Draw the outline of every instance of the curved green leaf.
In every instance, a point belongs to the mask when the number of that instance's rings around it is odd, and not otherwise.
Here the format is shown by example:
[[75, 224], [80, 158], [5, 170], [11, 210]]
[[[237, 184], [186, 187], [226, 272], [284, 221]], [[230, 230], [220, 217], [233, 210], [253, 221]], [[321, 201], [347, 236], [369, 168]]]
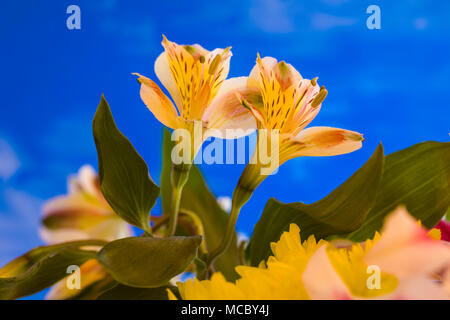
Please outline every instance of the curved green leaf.
[[363, 241], [371, 237], [381, 229], [385, 217], [399, 205], [405, 205], [412, 216], [421, 221], [425, 227], [430, 228], [435, 226], [444, 215], [450, 204], [450, 143], [441, 143], [431, 141], [417, 144], [406, 149], [396, 152], [385, 157], [385, 166], [381, 184], [377, 196], [375, 205], [368, 214], [366, 219], [359, 229], [349, 234], [349, 238], [355, 241]]
[[98, 154], [99, 174], [101, 188], [103, 195], [115, 212], [127, 222], [151, 233], [149, 222], [149, 213], [159, 195], [159, 187], [154, 183], [149, 175], [148, 168], [145, 162], [141, 157], [127, 138], [120, 132], [116, 126], [109, 106], [103, 95], [94, 118], [93, 125], [93, 132]]
[[106, 242], [91, 240], [71, 242], [56, 245], [36, 248], [12, 261], [0, 269], [0, 300], [7, 299], [15, 299], [36, 293], [54, 284], [68, 275], [67, 268], [72, 265], [80, 266], [88, 260], [96, 258], [96, 252], [79, 249], [85, 246], [103, 246]]
[[98, 260], [102, 264], [115, 280], [128, 286], [143, 288], [154, 288], [164, 286], [173, 277], [183, 272], [197, 254], [197, 249], [201, 242], [201, 237], [197, 236], [191, 237], [177, 237], [163, 238], [141, 237], [133, 237], [121, 239], [108, 243], [98, 254]]
[[[218, 204], [216, 198], [209, 189], [199, 169], [194, 164], [191, 168], [189, 178], [183, 190], [180, 206], [180, 208], [188, 210], [196, 214], [200, 219], [203, 225], [206, 248], [209, 250], [215, 249], [220, 243], [225, 231], [228, 219], [228, 215]], [[164, 132], [163, 153], [163, 166], [161, 176], [161, 197], [164, 214], [168, 214], [170, 209], [171, 193], [171, 171], [172, 167], [171, 152], [173, 145], [170, 132], [166, 129]], [[233, 241], [228, 249], [215, 263], [216, 270], [221, 272], [229, 281], [235, 280], [237, 275], [234, 269], [239, 262], [239, 255], [235, 236]]]
[[323, 199], [312, 204], [295, 203], [285, 204], [273, 199], [269, 200], [260, 219], [256, 225], [248, 247], [248, 254], [251, 264], [255, 266], [271, 254], [270, 243], [279, 240], [282, 233], [288, 229], [291, 222], [299, 225], [301, 232], [301, 238], [305, 239], [313, 234], [316, 238], [322, 238], [332, 235], [343, 234], [356, 230], [362, 223], [375, 202], [376, 193], [381, 180], [383, 168], [383, 148], [380, 144], [369, 160], [345, 182]]

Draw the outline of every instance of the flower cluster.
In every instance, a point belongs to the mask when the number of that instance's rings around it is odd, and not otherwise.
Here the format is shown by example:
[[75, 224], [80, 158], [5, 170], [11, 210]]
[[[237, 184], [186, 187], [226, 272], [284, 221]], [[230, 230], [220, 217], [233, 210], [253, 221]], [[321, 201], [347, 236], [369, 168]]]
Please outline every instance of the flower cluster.
[[[248, 76], [228, 78], [232, 53], [230, 48], [209, 51], [199, 45], [179, 45], [163, 37], [163, 51], [155, 61], [155, 72], [168, 94], [151, 79], [137, 73], [142, 101], [160, 122], [174, 132], [165, 129], [162, 153], [162, 167], [159, 186], [150, 177], [147, 164], [116, 125], [109, 105], [103, 95], [93, 121], [93, 133], [98, 155], [99, 175], [89, 166], [82, 167], [77, 176], [69, 179], [68, 194], [51, 199], [44, 205], [40, 235], [47, 245], [33, 249], [0, 268], [0, 299], [17, 299], [51, 287], [47, 299], [127, 299], [135, 297], [155, 299], [450, 299], [450, 224], [442, 218], [450, 205], [450, 143], [425, 142], [386, 156], [381, 143], [367, 162], [342, 184], [324, 198], [312, 204], [283, 203], [273, 198], [268, 201], [249, 241], [238, 241], [235, 225], [241, 210], [261, 183], [287, 161], [296, 157], [341, 155], [360, 149], [364, 140], [359, 132], [329, 127], [308, 127], [319, 112], [328, 93], [318, 82], [318, 78], [306, 79], [290, 64], [257, 54], [256, 62]], [[256, 149], [240, 176], [231, 198], [215, 198], [194, 161], [205, 140], [211, 137], [235, 139], [256, 131]], [[154, 215], [152, 209], [160, 196], [162, 213]], [[181, 283], [187, 274], [192, 274], [193, 278]], [[275, 163], [264, 158], [270, 153]]]

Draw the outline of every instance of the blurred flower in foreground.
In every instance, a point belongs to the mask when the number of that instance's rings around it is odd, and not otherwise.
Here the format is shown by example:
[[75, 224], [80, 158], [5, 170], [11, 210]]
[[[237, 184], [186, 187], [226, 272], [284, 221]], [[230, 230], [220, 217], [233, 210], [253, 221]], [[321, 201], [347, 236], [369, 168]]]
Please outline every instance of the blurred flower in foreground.
[[445, 220], [441, 220], [434, 228], [440, 230], [441, 238], [441, 240], [448, 241], [450, 242], [450, 222]]
[[[42, 226], [40, 233], [43, 240], [50, 244], [79, 240], [92, 239], [110, 241], [134, 235], [131, 227], [114, 213], [104, 198], [100, 189], [98, 177], [93, 168], [89, 166], [83, 166], [79, 171], [78, 176], [69, 179], [68, 190], [68, 195], [58, 197], [49, 201], [44, 205]], [[96, 260], [90, 260], [80, 266], [81, 282], [81, 289], [107, 276], [106, 272]], [[65, 299], [77, 295], [80, 291], [67, 288], [65, 278], [52, 287], [46, 298], [51, 299]]]
[[259, 267], [240, 266], [236, 268], [241, 278], [234, 283], [229, 282], [219, 273], [215, 273], [210, 280], [200, 281], [196, 279], [177, 284], [182, 298], [187, 300], [194, 299], [450, 299], [449, 279], [437, 278], [437, 274], [450, 265], [450, 247], [444, 242], [435, 240], [428, 236], [427, 232], [414, 221], [404, 208], [400, 207], [388, 217], [381, 234], [376, 234], [373, 240], [341, 247], [320, 239], [318, 243], [312, 235], [301, 244], [298, 225], [291, 224], [289, 231], [283, 233], [279, 241], [272, 244], [273, 256], [269, 257], [267, 264], [261, 263]]

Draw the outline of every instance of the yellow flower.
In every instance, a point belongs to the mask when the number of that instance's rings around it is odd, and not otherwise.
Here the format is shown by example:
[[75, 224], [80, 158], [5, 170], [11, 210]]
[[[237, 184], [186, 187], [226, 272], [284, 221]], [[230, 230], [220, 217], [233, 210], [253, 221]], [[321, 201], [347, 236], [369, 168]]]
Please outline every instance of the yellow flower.
[[429, 237], [426, 230], [420, 227], [408, 214], [404, 208], [400, 207], [388, 217], [381, 234], [376, 234], [373, 240], [368, 240], [363, 243], [357, 243], [342, 247], [336, 244], [340, 242], [316, 241], [312, 235], [302, 243], [298, 226], [291, 224], [289, 231], [283, 233], [279, 241], [271, 245], [273, 255], [258, 267], [239, 266], [235, 269], [241, 277], [234, 283], [226, 281], [220, 273], [214, 274], [210, 280], [200, 281], [196, 279], [177, 284], [182, 298], [187, 300], [198, 299], [362, 299], [450, 299], [450, 291], [448, 279], [439, 284], [432, 275], [450, 263], [450, 247]]
[[[164, 38], [162, 44], [165, 50], [157, 59], [155, 63], [155, 73], [170, 95], [174, 103], [165, 95], [155, 82], [148, 78], [138, 74], [141, 85], [140, 95], [145, 104], [158, 120], [166, 126], [173, 129], [187, 129], [192, 135], [205, 133], [204, 140], [207, 136], [218, 136], [217, 130], [222, 134], [225, 129], [241, 129], [256, 128], [255, 121], [249, 112], [242, 106], [237, 98], [237, 93], [251, 100], [250, 91], [246, 86], [247, 78], [243, 77], [226, 79], [229, 72], [230, 59], [232, 55], [230, 48], [209, 51], [197, 44], [193, 45], [179, 45]], [[192, 158], [198, 150], [194, 149]], [[196, 123], [200, 124], [199, 128], [195, 127]]]
[[[84, 166], [79, 171], [78, 176], [70, 179], [68, 187], [68, 195], [58, 197], [47, 202], [43, 208], [43, 225], [40, 230], [40, 237], [49, 244], [54, 244], [71, 241], [91, 239], [110, 241], [134, 235], [132, 229], [126, 222], [119, 218], [105, 200], [101, 192], [97, 175], [92, 167]], [[95, 260], [89, 260], [80, 267], [80, 274], [81, 288], [85, 288], [89, 285], [104, 278], [108, 275], [102, 266]], [[54, 285], [47, 295], [45, 299], [66, 299], [76, 295], [81, 291], [68, 289], [65, 278]]]

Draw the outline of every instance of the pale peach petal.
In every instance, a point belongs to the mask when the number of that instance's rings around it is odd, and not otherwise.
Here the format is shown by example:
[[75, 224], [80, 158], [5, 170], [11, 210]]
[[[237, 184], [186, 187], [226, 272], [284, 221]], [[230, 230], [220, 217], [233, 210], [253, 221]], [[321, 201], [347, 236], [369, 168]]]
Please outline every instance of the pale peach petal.
[[233, 139], [247, 135], [256, 129], [256, 122], [250, 111], [242, 105], [241, 97], [253, 100], [257, 99], [258, 92], [246, 87], [247, 77], [241, 77], [239, 78], [231, 78], [224, 81], [216, 97], [211, 104], [206, 110], [202, 119], [206, 124], [209, 129], [215, 129], [210, 132], [211, 136], [217, 136], [218, 133], [221, 138]]
[[90, 194], [101, 195], [97, 173], [95, 171], [90, 165], [85, 165], [79, 169], [77, 176], [73, 177], [74, 178], [69, 179], [68, 187], [68, 191], [70, 194], [75, 193], [81, 193], [85, 192]]
[[247, 84], [250, 88], [251, 87], [259, 88], [259, 86], [261, 78], [261, 73], [264, 70], [268, 71], [272, 70], [274, 66], [278, 63], [277, 59], [276, 59], [272, 57], [265, 57], [261, 59], [258, 55], [256, 64], [251, 71], [249, 76], [248, 79]]
[[177, 87], [172, 74], [170, 70], [169, 63], [166, 52], [162, 52], [158, 57], [155, 62], [154, 69], [155, 73], [160, 81], [168, 91], [175, 104], [178, 108], [182, 108], [180, 94]]
[[133, 232], [130, 225], [129, 225], [121, 219], [117, 217], [118, 218], [112, 218], [103, 222], [97, 224], [89, 228], [87, 228], [85, 232], [89, 235], [91, 239], [99, 239], [103, 240], [110, 241], [133, 236]]
[[396, 289], [393, 293], [383, 296], [379, 297], [379, 299], [388, 300], [447, 300], [450, 298], [450, 293], [445, 291], [444, 287], [432, 279], [424, 277], [416, 277], [401, 281]]
[[130, 226], [122, 220], [118, 218], [111, 218], [88, 227], [71, 227], [49, 228], [44, 226], [39, 229], [39, 237], [45, 242], [49, 244], [56, 244], [64, 242], [73, 241], [92, 239], [110, 241], [122, 238], [133, 236], [133, 232]]
[[81, 230], [64, 228], [63, 229], [51, 230], [45, 227], [41, 227], [39, 230], [39, 237], [46, 243], [50, 245], [66, 242], [91, 239], [91, 237], [85, 232]]
[[293, 140], [294, 142], [299, 143], [301, 147], [297, 153], [292, 156], [331, 156], [344, 154], [352, 152], [361, 148], [363, 139], [362, 135], [356, 132], [343, 129], [328, 127], [310, 127], [300, 132]]
[[[230, 66], [230, 62], [232, 55], [231, 51], [228, 49], [226, 53], [224, 49], [215, 49], [209, 53], [206, 60], [214, 61], [216, 56], [222, 56], [219, 64], [214, 72], [215, 76], [215, 86], [212, 91], [213, 95], [212, 98], [219, 94], [221, 89], [225, 85], [224, 80], [225, 82], [227, 78], [229, 73]], [[211, 68], [215, 68], [209, 64], [209, 68], [208, 72], [212, 72]]]
[[141, 86], [140, 94], [143, 101], [156, 118], [163, 124], [168, 127], [174, 129], [178, 128], [182, 125], [177, 113], [177, 110], [173, 104], [170, 100], [162, 91], [156, 83], [150, 79], [137, 73], [133, 74], [139, 76], [138, 81], [140, 82]]
[[391, 273], [401, 279], [414, 276], [415, 277], [427, 275], [433, 272], [438, 272], [450, 262], [450, 247], [442, 242], [434, 240], [427, 235], [427, 231], [418, 225], [414, 219], [410, 216], [404, 207], [399, 207], [396, 211], [387, 218], [381, 237], [368, 252], [364, 260], [368, 265], [377, 265], [385, 272]]
[[345, 300], [352, 299], [352, 296], [348, 288], [337, 273], [331, 263], [326, 250], [326, 245], [322, 245], [311, 257], [302, 276], [303, 284], [311, 299], [328, 300]]
[[450, 263], [447, 267], [447, 270], [444, 272], [442, 281], [444, 288], [444, 289], [449, 296], [450, 294]]
[[302, 79], [302, 75], [301, 77], [300, 73], [290, 64], [285, 63], [287, 62], [281, 61], [274, 66], [272, 70], [276, 78], [282, 89], [282, 90], [286, 90], [288, 88], [293, 85], [297, 85]]
[[52, 199], [45, 203], [43, 207], [43, 219], [47, 218], [51, 216], [65, 216], [70, 215], [74, 216], [89, 215], [93, 217], [102, 217], [109, 216], [113, 213], [109, 206], [105, 206], [102, 202], [90, 195], [78, 193], [67, 196], [60, 196]]

